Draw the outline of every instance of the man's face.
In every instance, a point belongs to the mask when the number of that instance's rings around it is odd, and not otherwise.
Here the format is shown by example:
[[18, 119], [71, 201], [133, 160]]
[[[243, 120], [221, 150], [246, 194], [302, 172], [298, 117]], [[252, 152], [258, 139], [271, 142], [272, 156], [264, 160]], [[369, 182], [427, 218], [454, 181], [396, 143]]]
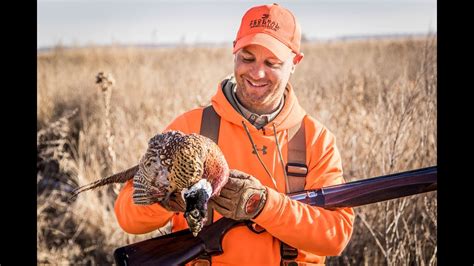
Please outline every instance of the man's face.
[[237, 84], [236, 95], [239, 101], [249, 110], [258, 114], [267, 114], [272, 112], [278, 107], [289, 79], [294, 70], [293, 59], [294, 54], [291, 54], [288, 58], [283, 61], [277, 58], [271, 51], [264, 47], [259, 45], [249, 45], [236, 52], [234, 60], [234, 73]]

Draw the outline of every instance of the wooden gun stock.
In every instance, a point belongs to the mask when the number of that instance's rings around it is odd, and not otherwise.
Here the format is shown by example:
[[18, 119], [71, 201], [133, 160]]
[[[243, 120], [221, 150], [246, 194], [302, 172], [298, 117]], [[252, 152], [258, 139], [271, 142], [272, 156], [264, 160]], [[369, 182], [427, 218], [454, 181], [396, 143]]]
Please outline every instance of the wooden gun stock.
[[[354, 207], [421, 193], [437, 190], [437, 166], [426, 168], [356, 181], [309, 191], [305, 191], [288, 194], [290, 198], [310, 205], [330, 209], [348, 207]], [[221, 242], [224, 234], [232, 227], [245, 224], [247, 221], [237, 221], [227, 218], [223, 218], [204, 228], [195, 238], [189, 230], [184, 230], [167, 235], [150, 239], [115, 249], [114, 256], [117, 265], [182, 265], [196, 258], [201, 254], [216, 255], [223, 253]]]
[[114, 253], [114, 257], [117, 265], [182, 265], [205, 253], [211, 255], [220, 254], [223, 252], [221, 243], [222, 237], [226, 231], [242, 222], [226, 218], [222, 218], [211, 225], [203, 228], [195, 238], [189, 230], [184, 230], [167, 235], [146, 240], [116, 249]]

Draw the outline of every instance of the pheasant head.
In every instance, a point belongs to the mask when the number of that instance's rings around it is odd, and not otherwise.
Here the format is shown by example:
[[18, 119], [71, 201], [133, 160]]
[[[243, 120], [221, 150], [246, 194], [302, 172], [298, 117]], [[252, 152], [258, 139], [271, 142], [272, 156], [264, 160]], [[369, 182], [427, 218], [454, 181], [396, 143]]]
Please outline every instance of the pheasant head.
[[198, 234], [208, 219], [207, 214], [207, 204], [212, 194], [212, 186], [207, 180], [203, 179], [199, 181], [189, 189], [185, 188], [181, 192], [185, 202], [186, 208], [184, 216], [194, 236]]

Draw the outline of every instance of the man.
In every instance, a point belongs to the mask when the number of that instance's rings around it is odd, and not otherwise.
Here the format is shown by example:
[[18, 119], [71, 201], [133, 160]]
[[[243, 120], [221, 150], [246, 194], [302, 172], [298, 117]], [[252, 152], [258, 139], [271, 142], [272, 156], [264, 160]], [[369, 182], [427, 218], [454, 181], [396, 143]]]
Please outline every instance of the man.
[[[210, 201], [209, 206], [214, 208], [213, 221], [226, 217], [238, 220], [244, 219], [253, 221], [263, 232], [258, 234], [244, 226], [232, 228], [223, 238], [223, 254], [211, 258], [212, 264], [267, 265], [280, 265], [284, 251], [281, 247], [296, 249], [298, 255], [295, 261], [310, 264], [323, 264], [326, 256], [334, 256], [340, 254], [350, 239], [354, 217], [353, 210], [349, 208], [331, 211], [297, 202], [286, 196], [292, 186], [288, 180], [293, 165], [285, 166], [288, 161], [289, 139], [293, 138], [294, 129], [304, 128], [303, 143], [305, 161], [294, 169], [303, 177], [300, 189], [314, 189], [344, 182], [340, 155], [337, 149], [334, 135], [319, 122], [306, 114], [299, 104], [291, 85], [288, 81], [304, 54], [300, 52], [301, 29], [292, 13], [278, 4], [252, 7], [243, 17], [234, 45], [234, 74], [220, 83], [217, 92], [212, 99], [212, 107], [220, 118], [218, 143], [231, 169], [230, 178], [218, 197]], [[174, 232], [187, 228], [180, 203], [172, 202], [163, 206], [156, 204], [148, 206], [134, 205], [132, 199], [133, 188], [130, 180], [118, 196], [115, 207], [118, 222], [125, 231], [135, 234], [147, 233], [163, 226], [171, 219]], [[181, 115], [166, 128], [189, 133], [200, 133], [203, 108], [198, 108]]]

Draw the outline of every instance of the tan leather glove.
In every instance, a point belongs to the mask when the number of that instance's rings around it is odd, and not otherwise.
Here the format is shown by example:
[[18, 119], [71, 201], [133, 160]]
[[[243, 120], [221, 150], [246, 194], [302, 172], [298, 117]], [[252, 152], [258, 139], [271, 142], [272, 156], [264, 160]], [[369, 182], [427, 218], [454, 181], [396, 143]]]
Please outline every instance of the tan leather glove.
[[228, 181], [221, 191], [219, 196], [212, 197], [208, 204], [218, 212], [225, 217], [237, 220], [249, 220], [255, 218], [265, 206], [267, 191], [266, 187], [262, 185], [258, 179], [250, 175], [235, 169], [231, 169], [229, 175], [229, 179]]
[[162, 206], [167, 210], [171, 212], [183, 212], [186, 210], [184, 201], [182, 198], [181, 193], [176, 192], [172, 194], [171, 194], [169, 198], [161, 203], [161, 207]]

